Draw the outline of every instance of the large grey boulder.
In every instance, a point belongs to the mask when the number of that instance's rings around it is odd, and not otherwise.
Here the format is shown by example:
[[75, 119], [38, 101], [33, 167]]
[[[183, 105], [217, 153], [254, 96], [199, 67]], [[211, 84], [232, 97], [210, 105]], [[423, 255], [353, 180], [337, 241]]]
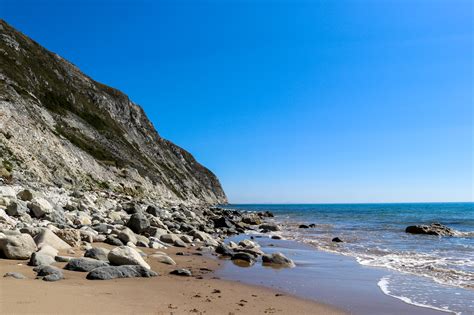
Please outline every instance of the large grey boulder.
[[293, 261], [285, 256], [281, 253], [277, 252], [277, 253], [270, 254], [266, 254], [262, 256], [263, 265], [268, 265], [276, 267], [295, 267], [295, 265]]
[[144, 213], [140, 212], [132, 214], [128, 222], [127, 223], [127, 227], [128, 227], [134, 232], [138, 234], [142, 233], [144, 231], [150, 226], [150, 222]]
[[32, 253], [36, 251], [36, 245], [33, 239], [29, 234], [11, 235], [7, 235], [1, 234], [4, 236], [0, 236], [0, 250], [6, 258], [11, 259], [17, 259], [24, 260], [29, 259]]
[[70, 260], [69, 261], [65, 267], [66, 270], [88, 272], [96, 268], [101, 267], [108, 266], [107, 262], [90, 258], [80, 257], [82, 258], [74, 258]]
[[104, 261], [108, 261], [108, 255], [110, 251], [109, 249], [96, 247], [95, 248], [91, 248], [86, 250], [84, 254], [84, 257], [92, 258], [93, 259]]
[[49, 245], [54, 248], [58, 250], [64, 250], [69, 249], [72, 247], [70, 245], [65, 242], [55, 234], [51, 231], [47, 229], [43, 229], [42, 231], [35, 236], [34, 240], [39, 249], [40, 248], [45, 245]]
[[150, 267], [136, 250], [128, 246], [121, 246], [115, 248], [108, 253], [108, 259], [112, 265], [139, 265], [144, 267], [150, 270]]
[[53, 206], [50, 203], [50, 202], [45, 199], [40, 197], [35, 197], [37, 198], [32, 199], [32, 201], [28, 203], [28, 207], [36, 218], [40, 218], [47, 214], [52, 213], [54, 210]]
[[86, 276], [87, 279], [92, 280], [107, 280], [119, 278], [147, 277], [153, 277], [158, 275], [157, 273], [139, 265], [124, 265], [120, 266], [114, 266], [100, 267], [93, 270]]

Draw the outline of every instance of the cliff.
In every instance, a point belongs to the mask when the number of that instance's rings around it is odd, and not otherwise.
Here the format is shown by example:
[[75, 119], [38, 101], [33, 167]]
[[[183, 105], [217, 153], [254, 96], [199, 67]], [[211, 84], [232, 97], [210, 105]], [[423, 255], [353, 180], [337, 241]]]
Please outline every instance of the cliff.
[[167, 203], [208, 204], [226, 203], [227, 199], [217, 177], [209, 170], [197, 162], [191, 154], [160, 136], [141, 107], [134, 103], [122, 92], [95, 81], [83, 73], [73, 64], [44, 48], [0, 19], [0, 157], [2, 161], [0, 172], [5, 180], [56, 186], [73, 189], [105, 189], [127, 194], [152, 197]]

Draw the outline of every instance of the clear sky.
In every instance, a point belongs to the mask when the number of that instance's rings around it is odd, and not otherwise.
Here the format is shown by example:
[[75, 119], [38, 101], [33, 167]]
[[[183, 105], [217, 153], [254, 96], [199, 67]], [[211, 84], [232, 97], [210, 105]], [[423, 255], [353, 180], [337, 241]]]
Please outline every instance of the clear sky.
[[436, 201], [473, 201], [473, 70], [473, 1], [383, 1], [225, 1], [42, 1], [0, 0], [0, 16], [47, 48], [70, 60], [94, 79], [122, 90], [143, 107], [161, 135], [188, 150], [202, 163], [218, 175], [231, 203], [282, 203]]

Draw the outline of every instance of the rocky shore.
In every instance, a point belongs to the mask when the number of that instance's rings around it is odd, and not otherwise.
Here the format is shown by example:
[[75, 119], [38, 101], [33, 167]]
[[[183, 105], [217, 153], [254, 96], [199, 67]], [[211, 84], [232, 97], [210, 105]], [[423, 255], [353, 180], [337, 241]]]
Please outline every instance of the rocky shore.
[[[51, 265], [56, 262], [66, 262], [64, 269], [88, 273], [85, 278], [93, 280], [105, 280], [119, 278], [142, 277], [153, 277], [159, 275], [150, 268], [147, 260], [153, 259], [169, 265], [176, 265], [174, 260], [161, 251], [170, 247], [186, 249], [192, 248], [201, 253], [208, 253], [234, 260], [238, 264], [251, 265], [259, 261], [266, 265], [281, 267], [293, 267], [294, 263], [280, 253], [269, 255], [263, 253], [258, 244], [249, 238], [237, 243], [232, 242], [224, 243], [226, 237], [252, 230], [267, 232], [281, 230], [279, 226], [273, 223], [265, 222], [266, 218], [273, 216], [270, 212], [250, 212], [246, 213], [215, 207], [197, 206], [199, 207], [179, 206], [164, 208], [148, 200], [135, 199], [129, 196], [117, 194], [109, 191], [70, 191], [56, 188], [41, 192], [19, 186], [9, 186], [5, 185], [0, 187], [0, 252], [3, 258], [27, 261], [40, 278], [46, 281], [58, 281], [64, 279], [62, 270]], [[170, 273], [180, 276], [192, 276], [191, 272], [184, 268], [178, 268]], [[156, 250], [150, 256], [142, 251], [146, 248]], [[113, 246], [110, 250], [96, 244], [107, 244]], [[72, 257], [79, 251], [83, 257]], [[65, 251], [65, 255], [58, 255], [60, 251]], [[23, 275], [9, 275], [18, 278]]]

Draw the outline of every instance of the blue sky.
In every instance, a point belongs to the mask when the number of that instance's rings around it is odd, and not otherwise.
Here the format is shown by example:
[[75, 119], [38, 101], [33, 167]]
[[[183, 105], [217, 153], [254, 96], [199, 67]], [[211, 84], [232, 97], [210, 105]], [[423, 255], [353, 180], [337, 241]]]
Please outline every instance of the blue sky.
[[445, 201], [473, 201], [473, 37], [473, 1], [461, 1], [218, 1], [0, 1], [0, 17], [44, 46], [71, 61], [96, 80], [120, 89], [143, 107], [161, 135], [188, 150], [201, 162], [218, 175], [231, 203], [286, 203]]

